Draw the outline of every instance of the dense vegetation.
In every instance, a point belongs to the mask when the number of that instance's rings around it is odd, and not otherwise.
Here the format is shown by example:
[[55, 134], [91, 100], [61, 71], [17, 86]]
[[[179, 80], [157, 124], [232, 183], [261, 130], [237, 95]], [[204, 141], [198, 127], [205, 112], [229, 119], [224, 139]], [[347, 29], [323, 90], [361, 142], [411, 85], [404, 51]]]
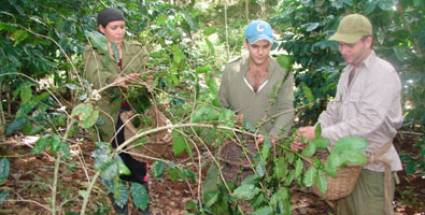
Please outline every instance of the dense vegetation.
[[[326, 40], [335, 30], [340, 17], [345, 14], [355, 12], [367, 15], [374, 25], [376, 52], [395, 66], [402, 76], [405, 120], [398, 143], [407, 174], [417, 177], [425, 176], [425, 140], [423, 136], [425, 121], [425, 100], [421, 97], [425, 92], [425, 78], [422, 65], [425, 60], [425, 13], [425, 2], [420, 0], [380, 0], [372, 1], [350, 0], [335, 0], [229, 1], [208, 2], [112, 0], [94, 1], [73, 0], [55, 1], [6, 0], [0, 7], [0, 100], [0, 137], [4, 140], [16, 134], [40, 136], [31, 153], [35, 155], [46, 153], [54, 157], [55, 163], [50, 163], [54, 177], [49, 181], [51, 194], [49, 200], [43, 203], [45, 208], [54, 214], [63, 211], [76, 211], [61, 192], [62, 168], [74, 168], [80, 164], [71, 151], [72, 146], [85, 143], [83, 129], [90, 129], [97, 120], [97, 109], [87, 85], [80, 75], [82, 71], [82, 53], [96, 27], [95, 13], [110, 5], [122, 9], [127, 19], [128, 37], [141, 43], [150, 51], [147, 69], [155, 75], [153, 102], [161, 107], [172, 122], [173, 134], [172, 152], [176, 155], [186, 153], [196, 168], [188, 168], [187, 164], [161, 158], [156, 158], [151, 170], [154, 177], [169, 177], [174, 180], [198, 183], [207, 194], [198, 193], [198, 199], [187, 203], [187, 211], [194, 213], [219, 214], [244, 212], [236, 203], [241, 200], [250, 201], [256, 214], [290, 214], [290, 188], [317, 185], [323, 190], [326, 185], [325, 172], [332, 174], [333, 168], [321, 164], [315, 150], [326, 147], [327, 142], [319, 137], [302, 153], [294, 153], [287, 149], [292, 137], [281, 142], [281, 147], [273, 150], [268, 139], [254, 158], [250, 166], [254, 173], [239, 186], [235, 183], [222, 181], [216, 167], [220, 165], [213, 155], [226, 139], [237, 139], [236, 133], [244, 133], [249, 136], [257, 132], [252, 125], [235, 122], [232, 112], [221, 107], [216, 97], [223, 64], [242, 53], [242, 32], [249, 19], [261, 18], [272, 22], [278, 41], [273, 51], [281, 66], [295, 73], [296, 89], [297, 127], [314, 123], [326, 104], [333, 96], [343, 63], [338, 54], [336, 44]], [[93, 155], [95, 163], [89, 182], [77, 190], [70, 191], [82, 207], [77, 210], [82, 214], [102, 211], [102, 207], [90, 200], [98, 175], [114, 179], [124, 170], [116, 154], [107, 143], [97, 142]], [[131, 186], [129, 190], [114, 180], [104, 188], [113, 192], [118, 204], [125, 204], [130, 195], [138, 207], [145, 208], [148, 200], [141, 187]], [[0, 205], [16, 197], [5, 184], [10, 178], [10, 161], [6, 147], [0, 151], [4, 157], [0, 161]], [[126, 143], [144, 145], [144, 136], [155, 130], [143, 129], [138, 134], [139, 139]], [[201, 167], [211, 166], [202, 182]], [[313, 164], [304, 169], [306, 157]]]

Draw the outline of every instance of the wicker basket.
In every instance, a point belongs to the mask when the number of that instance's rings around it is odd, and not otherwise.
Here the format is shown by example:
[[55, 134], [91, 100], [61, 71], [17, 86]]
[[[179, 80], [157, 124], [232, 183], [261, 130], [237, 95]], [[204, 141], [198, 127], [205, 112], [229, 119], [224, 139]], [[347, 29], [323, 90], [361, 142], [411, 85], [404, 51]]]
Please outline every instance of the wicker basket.
[[[140, 146], [134, 147], [129, 150], [129, 152], [138, 154], [142, 154], [146, 156], [160, 158], [169, 159], [173, 158], [171, 142], [171, 130], [164, 130], [146, 136], [146, 143]], [[145, 111], [142, 117], [147, 117], [151, 119], [153, 123], [148, 127], [153, 128], [164, 126], [170, 124], [170, 120], [157, 108], [151, 107]], [[141, 127], [137, 128], [130, 129], [126, 126], [124, 129], [125, 139], [129, 139], [131, 137], [135, 134], [133, 130], [144, 129], [148, 126], [142, 125]], [[140, 161], [151, 163], [153, 160], [143, 158], [138, 156], [132, 156], [136, 159]]]
[[238, 184], [246, 177], [253, 173], [250, 167], [251, 165], [249, 161], [246, 156], [248, 154], [249, 159], [253, 159], [253, 157], [257, 151], [254, 140], [248, 140], [243, 143], [246, 148], [246, 155], [243, 151], [241, 144], [230, 140], [226, 140], [221, 146], [218, 151], [218, 156], [217, 156], [220, 161], [222, 168], [223, 175], [226, 181], [232, 181]]
[[352, 192], [356, 185], [356, 183], [361, 171], [361, 166], [348, 166], [337, 170], [336, 177], [327, 176], [327, 184], [328, 184], [326, 193], [320, 192], [319, 188], [315, 186], [312, 187], [312, 192], [326, 200], [336, 200], [348, 196]]

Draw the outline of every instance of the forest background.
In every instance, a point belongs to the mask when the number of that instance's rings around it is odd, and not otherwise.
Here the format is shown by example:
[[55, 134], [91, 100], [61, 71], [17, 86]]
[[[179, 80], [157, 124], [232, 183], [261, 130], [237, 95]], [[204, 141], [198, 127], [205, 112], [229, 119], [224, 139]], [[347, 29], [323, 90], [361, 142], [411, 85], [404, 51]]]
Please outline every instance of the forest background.
[[[425, 128], [425, 80], [423, 66], [425, 59], [425, 2], [421, 0], [297, 0], [186, 1], [110, 0], [94, 1], [72, 0], [55, 1], [5, 0], [0, 7], [0, 135], [1, 139], [0, 150], [0, 213], [18, 213], [34, 210], [43, 213], [106, 213], [112, 209], [96, 176], [108, 168], [96, 166], [92, 162], [117, 163], [110, 152], [112, 158], [97, 158], [95, 144], [87, 141], [82, 128], [89, 128], [96, 119], [96, 107], [87, 105], [90, 94], [80, 75], [83, 69], [82, 54], [89, 41], [88, 33], [96, 30], [96, 13], [106, 7], [118, 7], [125, 13], [129, 39], [138, 41], [150, 50], [148, 67], [155, 75], [155, 97], [157, 103], [167, 107], [165, 113], [176, 127], [182, 126], [178, 133], [173, 131], [172, 152], [176, 155], [186, 152], [189, 158], [182, 161], [157, 159], [152, 168], [154, 177], [170, 177], [173, 181], [197, 184], [205, 174], [200, 167], [209, 160], [201, 160], [199, 154], [213, 151], [230, 135], [219, 126], [235, 129], [232, 113], [222, 109], [217, 100], [217, 91], [224, 63], [243, 53], [243, 29], [251, 19], [264, 19], [272, 24], [277, 41], [272, 52], [282, 66], [294, 73], [296, 82], [294, 104], [297, 109], [296, 127], [313, 124], [335, 92], [337, 81], [344, 64], [338, 53], [337, 44], [326, 40], [335, 30], [342, 15], [355, 12], [368, 16], [374, 25], [375, 51], [395, 66], [402, 80], [405, 121], [395, 141], [405, 168], [401, 175], [402, 185], [397, 188], [396, 198], [407, 214], [424, 212], [425, 181]], [[188, 213], [218, 213], [216, 208], [235, 206], [231, 211], [243, 212], [233, 204], [240, 199], [261, 201], [255, 211], [259, 214], [270, 214], [276, 205], [267, 205], [257, 196], [235, 195], [235, 189], [227, 186], [211, 196], [200, 196], [200, 186], [194, 186], [199, 190], [191, 192], [193, 198], [181, 207]], [[295, 158], [293, 172], [289, 171], [296, 183], [306, 185], [308, 173], [300, 170]], [[271, 182], [261, 189], [280, 194], [263, 197], [288, 199], [283, 193], [288, 193], [290, 188], [276, 189]], [[146, 196], [133, 195], [132, 199], [143, 207], [148, 200]], [[257, 171], [269, 167], [262, 162], [254, 167]], [[242, 191], [262, 193], [251, 187], [243, 187]], [[140, 188], [131, 187], [126, 196]], [[269, 157], [268, 151], [264, 148], [262, 157]], [[77, 114], [85, 115], [80, 119], [74, 119]], [[247, 124], [242, 130], [251, 131]], [[271, 159], [272, 163], [285, 162]], [[289, 211], [279, 210], [283, 215]], [[321, 181], [313, 178], [313, 183]]]

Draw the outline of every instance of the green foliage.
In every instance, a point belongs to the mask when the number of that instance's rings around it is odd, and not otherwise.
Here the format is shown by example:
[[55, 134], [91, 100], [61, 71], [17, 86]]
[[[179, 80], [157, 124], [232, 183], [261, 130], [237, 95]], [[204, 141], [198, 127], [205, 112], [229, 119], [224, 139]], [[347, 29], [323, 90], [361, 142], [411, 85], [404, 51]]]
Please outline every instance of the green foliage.
[[[105, 52], [105, 38], [96, 31], [95, 14], [105, 7], [111, 6], [120, 8], [126, 16], [127, 36], [142, 43], [149, 53], [146, 70], [155, 76], [154, 91], [148, 93], [144, 87], [133, 86], [128, 89], [127, 99], [137, 113], [142, 113], [152, 103], [166, 106], [166, 115], [175, 123], [193, 122], [236, 127], [233, 112], [221, 107], [217, 97], [219, 72], [223, 64], [231, 55], [240, 54], [243, 28], [249, 15], [259, 12], [261, 2], [250, 1], [250, 14], [241, 14], [245, 1], [228, 6], [228, 26], [224, 27], [224, 4], [217, 4], [205, 10], [182, 4], [171, 4], [165, 1], [107, 0], [100, 2], [76, 0], [52, 1], [7, 0], [2, 5], [0, 21], [0, 88], [3, 106], [11, 106], [5, 134], [10, 135], [20, 132], [41, 135], [32, 152], [38, 154], [47, 150], [52, 153], [69, 154], [69, 144], [64, 142], [61, 137], [63, 128], [68, 128], [67, 134], [69, 138], [78, 132], [78, 127], [91, 128], [100, 114], [97, 107], [89, 103], [77, 104], [88, 97], [78, 76], [83, 49], [88, 43]], [[403, 91], [406, 104], [406, 126], [423, 132], [425, 103], [423, 99], [425, 80], [422, 70], [424, 59], [425, 41], [424, 18], [425, 3], [417, 0], [400, 0], [397, 5], [392, 0], [368, 1], [353, 0], [315, 1], [303, 1], [283, 0], [274, 8], [275, 0], [269, 3], [276, 13], [270, 19], [275, 30], [282, 36], [277, 48], [286, 50], [288, 54], [276, 56], [280, 65], [296, 75], [296, 107], [305, 107], [298, 112], [299, 124], [307, 124], [315, 122], [326, 103], [334, 94], [339, 73], [343, 65], [337, 51], [337, 44], [326, 40], [335, 30], [340, 16], [354, 11], [368, 15], [375, 28], [375, 47], [379, 55], [392, 62], [401, 73], [404, 86]], [[329, 141], [320, 137], [320, 125], [316, 133], [317, 138], [309, 142], [307, 148], [298, 154], [288, 150], [293, 137], [283, 140], [274, 151], [268, 138], [254, 157], [252, 167], [255, 173], [244, 179], [240, 186], [228, 181], [227, 186], [220, 180], [218, 167], [210, 168], [203, 189], [203, 207], [197, 210], [195, 202], [187, 207], [192, 213], [217, 214], [237, 214], [237, 201], [248, 201], [254, 208], [254, 214], [291, 214], [290, 186], [317, 186], [323, 192], [326, 188], [326, 174], [334, 175], [337, 169], [344, 165], [363, 164], [365, 159], [361, 152], [364, 148], [364, 141], [356, 138], [344, 138], [337, 143], [326, 161], [315, 155], [329, 146]], [[130, 193], [137, 206], [143, 209], [149, 202], [141, 186], [128, 187], [120, 182], [119, 175], [129, 173], [128, 169], [110, 147], [110, 143], [97, 143], [93, 154], [96, 170], [100, 171], [102, 180], [119, 205], [126, 205]], [[173, 131], [173, 151], [177, 156], [185, 151], [192, 155], [192, 150], [187, 138], [204, 141], [213, 152], [226, 138], [235, 138], [235, 133], [218, 129], [193, 128], [180, 131], [184, 134]], [[198, 175], [180, 165], [156, 161], [151, 169], [156, 179], [165, 175], [176, 181], [195, 181]], [[409, 174], [424, 174], [425, 142], [422, 138], [416, 145], [418, 155], [404, 154], [403, 158]], [[242, 130], [254, 132], [256, 127], [245, 123]], [[0, 192], [0, 203], [7, 197], [7, 192]], [[71, 109], [75, 105], [70, 120], [65, 112]], [[50, 83], [46, 86], [38, 83], [42, 78]], [[304, 158], [310, 159], [311, 166], [305, 165]], [[6, 98], [12, 98], [11, 104], [6, 104]], [[230, 56], [225, 54], [227, 46]], [[78, 123], [69, 125], [74, 120]]]
[[425, 138], [423, 137], [413, 146], [415, 150], [412, 151], [417, 151], [418, 153], [417, 155], [409, 153], [404, 153], [401, 155], [401, 159], [405, 165], [406, 165], [405, 170], [408, 175], [413, 175], [415, 174], [424, 176], [425, 174]]
[[99, 116], [99, 110], [95, 109], [91, 103], [82, 103], [78, 105], [72, 110], [71, 116], [75, 119], [76, 119], [80, 127], [85, 128], [87, 128], [86, 129], [91, 127], [96, 123]]
[[120, 175], [129, 175], [130, 171], [126, 166], [118, 155], [114, 155], [112, 151], [111, 146], [109, 143], [101, 142], [97, 142], [96, 144], [96, 148], [92, 155], [95, 159], [95, 168], [100, 171], [101, 171], [101, 175], [103, 179], [107, 180], [111, 180], [118, 177]]
[[43, 136], [36, 142], [36, 143], [32, 151], [33, 154], [40, 154], [47, 150], [53, 153], [60, 153], [65, 156], [63, 157], [68, 157], [70, 156], [70, 152], [69, 145], [63, 142], [62, 141], [60, 136], [55, 134], [47, 134]]
[[104, 54], [108, 54], [108, 50], [107, 41], [106, 37], [104, 35], [97, 31], [85, 31], [84, 33], [88, 40], [91, 45], [94, 48]]
[[173, 153], [177, 156], [181, 155], [184, 151], [188, 152], [191, 156], [192, 152], [190, 145], [187, 142], [185, 138], [181, 134], [176, 131], [173, 131], [172, 136], [173, 143], [172, 144], [172, 149]]
[[8, 159], [4, 158], [0, 159], [0, 185], [4, 184], [7, 179], [9, 175], [10, 167], [10, 163]]
[[[9, 176], [10, 168], [10, 163], [8, 159], [4, 158], [3, 158], [1, 159], [0, 160], [0, 186], [4, 184]], [[0, 206], [6, 200], [9, 194], [9, 192], [0, 188]]]
[[131, 187], [130, 189], [132, 198], [135, 205], [138, 209], [145, 210], [147, 209], [149, 201], [149, 198], [148, 193], [145, 187], [145, 186], [142, 185], [138, 183], [131, 183]]
[[242, 184], [241, 186], [235, 189], [233, 194], [237, 199], [244, 200], [250, 200], [254, 198], [260, 191], [261, 190], [254, 185], [252, 184]]
[[164, 172], [165, 166], [165, 164], [161, 161], [155, 161], [152, 166], [152, 172], [154, 177], [158, 178], [162, 176]]

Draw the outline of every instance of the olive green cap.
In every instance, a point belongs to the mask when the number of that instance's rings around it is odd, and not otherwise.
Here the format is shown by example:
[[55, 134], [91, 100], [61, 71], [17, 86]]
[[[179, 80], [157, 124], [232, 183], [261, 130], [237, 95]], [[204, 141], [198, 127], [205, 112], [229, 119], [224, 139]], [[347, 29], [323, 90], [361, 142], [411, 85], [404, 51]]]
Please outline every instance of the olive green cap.
[[330, 40], [346, 43], [351, 44], [355, 43], [363, 37], [366, 36], [371, 36], [372, 34], [372, 25], [368, 18], [360, 14], [351, 14], [344, 17], [343, 18], [340, 22], [338, 27], [336, 33], [332, 35], [329, 39]]

